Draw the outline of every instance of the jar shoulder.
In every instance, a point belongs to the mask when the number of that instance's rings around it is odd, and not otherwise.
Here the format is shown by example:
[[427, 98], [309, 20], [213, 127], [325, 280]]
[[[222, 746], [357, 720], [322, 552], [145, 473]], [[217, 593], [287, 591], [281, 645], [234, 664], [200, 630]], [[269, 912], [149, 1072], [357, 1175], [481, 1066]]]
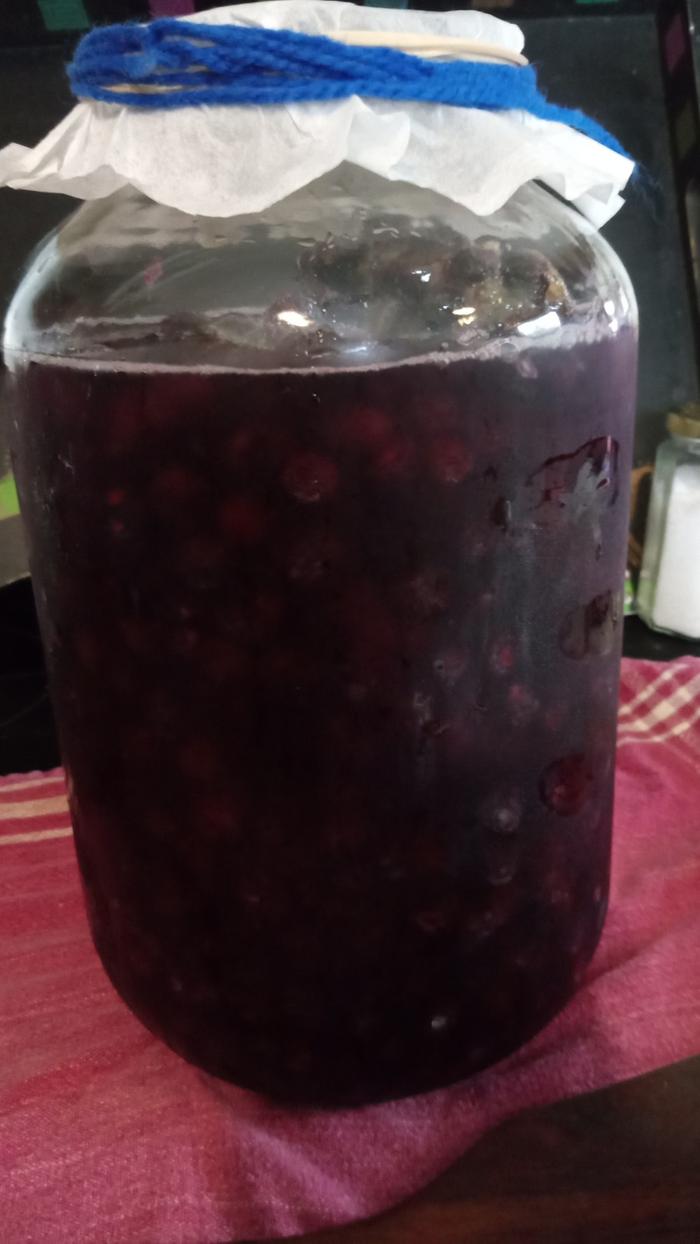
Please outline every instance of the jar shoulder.
[[179, 362], [231, 366], [364, 366], [438, 352], [462, 355], [496, 348], [505, 341], [524, 349], [534, 340], [556, 344], [562, 335], [607, 334], [637, 323], [634, 293], [621, 262], [603, 239], [573, 210], [536, 185], [525, 186], [498, 212], [484, 219], [429, 191], [383, 179], [347, 166], [256, 215], [226, 219], [193, 217], [155, 203], [131, 189], [80, 207], [33, 255], [7, 315], [5, 351], [151, 363]]

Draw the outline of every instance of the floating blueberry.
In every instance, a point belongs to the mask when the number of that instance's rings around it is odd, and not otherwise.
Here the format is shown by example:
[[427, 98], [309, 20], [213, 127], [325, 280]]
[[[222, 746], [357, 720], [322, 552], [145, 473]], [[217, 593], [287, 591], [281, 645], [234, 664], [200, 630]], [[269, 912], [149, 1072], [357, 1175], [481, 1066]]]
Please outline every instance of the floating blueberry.
[[578, 813], [583, 807], [590, 793], [593, 776], [589, 762], [584, 754], [573, 754], [555, 761], [545, 769], [540, 779], [540, 794], [543, 801], [550, 809], [563, 817]]
[[620, 593], [608, 591], [596, 596], [585, 604], [578, 606], [566, 615], [559, 631], [559, 646], [565, 655], [579, 661], [587, 656], [604, 656], [613, 651], [622, 614]]
[[338, 472], [333, 460], [320, 454], [312, 452], [300, 452], [293, 455], [287, 462], [284, 468], [282, 478], [285, 489], [294, 499], [304, 504], [316, 503], [331, 497], [336, 490], [338, 482]]
[[400, 432], [396, 432], [379, 444], [373, 456], [374, 471], [379, 478], [387, 481], [394, 480], [400, 481], [409, 478], [414, 473], [416, 461], [416, 453], [415, 446], [408, 436]]
[[244, 496], [227, 498], [222, 504], [219, 511], [219, 522], [222, 532], [235, 544], [243, 546], [257, 544], [264, 536], [266, 525], [265, 512], [259, 502], [252, 498]]
[[539, 710], [540, 706], [539, 701], [532, 691], [522, 683], [513, 683], [508, 691], [508, 706], [512, 723], [519, 727], [527, 725], [533, 721]]
[[420, 616], [427, 618], [433, 617], [442, 613], [447, 609], [449, 600], [449, 583], [447, 575], [444, 571], [437, 569], [426, 569], [415, 576], [409, 583], [409, 597], [413, 610]]
[[385, 444], [391, 439], [394, 429], [393, 422], [387, 413], [380, 408], [369, 406], [350, 407], [350, 409], [341, 423], [341, 433], [343, 441], [349, 445], [356, 445], [367, 450], [375, 450]]
[[466, 659], [465, 654], [461, 649], [450, 648], [442, 651], [434, 660], [433, 667], [438, 678], [449, 687], [454, 687], [464, 673], [466, 666]]
[[294, 544], [287, 560], [288, 573], [291, 580], [303, 583], [312, 583], [322, 578], [329, 570], [338, 556], [338, 546], [333, 537], [324, 533], [316, 533]]
[[153, 480], [152, 487], [153, 498], [157, 508], [167, 513], [186, 507], [192, 502], [199, 492], [202, 486], [201, 482], [190, 470], [178, 465], [171, 465], [158, 471]]
[[492, 647], [489, 656], [489, 665], [493, 672], [500, 675], [504, 675], [510, 673], [514, 668], [516, 659], [515, 648], [511, 640], [504, 638], [497, 641]]
[[439, 436], [434, 439], [427, 450], [432, 473], [439, 482], [452, 485], [461, 483], [465, 480], [472, 467], [472, 454], [463, 440], [450, 436]]

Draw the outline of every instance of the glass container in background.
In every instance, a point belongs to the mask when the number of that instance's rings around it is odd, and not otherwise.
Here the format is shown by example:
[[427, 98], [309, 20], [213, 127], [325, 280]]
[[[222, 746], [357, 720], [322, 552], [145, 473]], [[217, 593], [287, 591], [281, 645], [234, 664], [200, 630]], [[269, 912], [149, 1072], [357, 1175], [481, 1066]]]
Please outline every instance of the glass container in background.
[[667, 425], [671, 437], [660, 446], [656, 458], [638, 594], [638, 611], [646, 623], [654, 629], [700, 640], [700, 406], [691, 404], [678, 413], [670, 414]]

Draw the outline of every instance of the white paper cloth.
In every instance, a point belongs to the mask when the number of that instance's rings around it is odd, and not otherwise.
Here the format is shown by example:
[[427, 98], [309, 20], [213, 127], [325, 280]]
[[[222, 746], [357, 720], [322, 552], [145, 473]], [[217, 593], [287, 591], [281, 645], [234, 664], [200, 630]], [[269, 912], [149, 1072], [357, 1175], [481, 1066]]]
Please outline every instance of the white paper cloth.
[[[606, 222], [622, 205], [620, 194], [634, 167], [633, 162], [562, 124], [539, 120], [521, 111], [495, 112], [426, 103], [367, 100], [356, 96], [340, 101], [269, 106], [211, 106], [153, 111], [88, 101], [81, 102], [34, 150], [13, 144], [0, 151], [0, 184], [96, 200], [130, 184], [154, 200], [194, 215], [225, 217], [261, 211], [346, 161], [386, 177], [433, 189], [482, 216], [499, 209], [521, 185], [536, 178], [576, 205], [596, 227]], [[431, 32], [477, 39], [521, 51], [524, 37], [518, 27], [482, 13], [378, 10], [330, 0], [267, 0], [203, 12], [192, 19], [202, 23], [231, 23], [331, 35], [341, 29]]]

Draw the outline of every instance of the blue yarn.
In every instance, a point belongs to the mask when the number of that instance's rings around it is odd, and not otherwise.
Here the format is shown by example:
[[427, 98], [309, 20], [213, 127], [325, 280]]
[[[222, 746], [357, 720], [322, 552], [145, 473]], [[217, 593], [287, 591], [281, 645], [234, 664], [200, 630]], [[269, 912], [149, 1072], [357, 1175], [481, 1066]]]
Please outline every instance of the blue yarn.
[[[210, 104], [263, 105], [336, 100], [354, 95], [387, 100], [412, 100], [491, 110], [523, 110], [539, 118], [567, 125], [623, 155], [627, 154], [614, 137], [584, 113], [550, 103], [538, 87], [535, 67], [460, 61], [448, 62], [433, 61], [387, 48], [349, 46], [329, 38], [290, 31], [186, 22], [165, 18], [146, 24], [123, 24], [94, 29], [81, 39], [67, 73], [75, 96], [147, 109], [177, 108]], [[169, 91], [149, 93], [112, 89], [124, 84], [167, 86]]]

